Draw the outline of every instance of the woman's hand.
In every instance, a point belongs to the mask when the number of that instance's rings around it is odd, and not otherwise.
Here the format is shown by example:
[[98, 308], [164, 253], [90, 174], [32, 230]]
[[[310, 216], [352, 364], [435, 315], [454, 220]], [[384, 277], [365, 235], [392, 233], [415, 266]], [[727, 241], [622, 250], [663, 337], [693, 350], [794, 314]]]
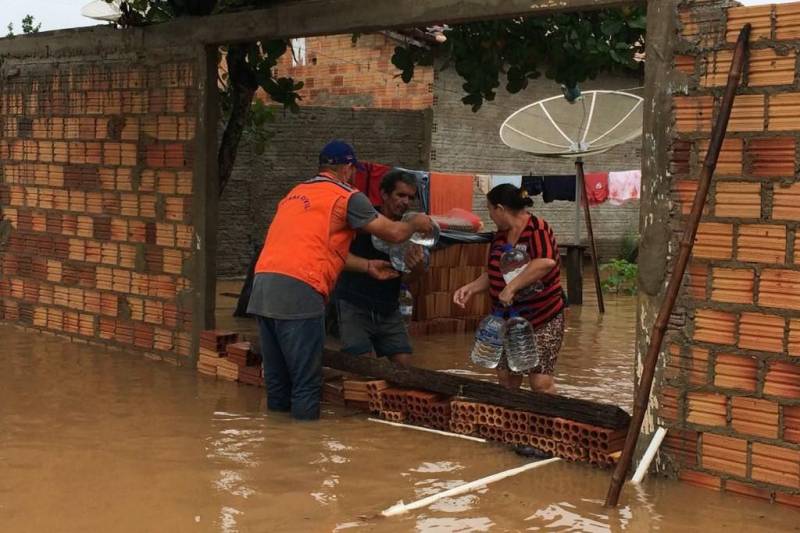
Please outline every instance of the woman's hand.
[[461, 287], [455, 291], [453, 298], [454, 303], [459, 306], [463, 309], [467, 304], [471, 298], [475, 293], [471, 283]]
[[501, 304], [507, 307], [511, 305], [513, 302], [517, 292], [517, 290], [510, 285], [506, 285], [506, 286], [501, 292], [498, 296], [498, 300], [499, 300]]

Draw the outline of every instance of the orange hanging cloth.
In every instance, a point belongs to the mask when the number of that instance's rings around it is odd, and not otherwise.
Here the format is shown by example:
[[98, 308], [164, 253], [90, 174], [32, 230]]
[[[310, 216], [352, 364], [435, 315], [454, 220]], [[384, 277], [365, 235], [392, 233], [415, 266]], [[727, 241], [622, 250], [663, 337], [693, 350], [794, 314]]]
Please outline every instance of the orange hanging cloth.
[[429, 195], [431, 215], [446, 215], [452, 209], [457, 208], [472, 212], [473, 204], [473, 190], [474, 176], [465, 174], [456, 174], [436, 172], [430, 172], [430, 188]]

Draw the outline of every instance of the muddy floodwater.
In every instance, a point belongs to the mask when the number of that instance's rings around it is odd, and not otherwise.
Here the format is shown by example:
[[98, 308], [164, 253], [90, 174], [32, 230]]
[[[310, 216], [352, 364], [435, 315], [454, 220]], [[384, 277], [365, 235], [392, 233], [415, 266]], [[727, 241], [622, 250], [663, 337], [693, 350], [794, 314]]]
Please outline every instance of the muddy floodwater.
[[[693, 487], [665, 479], [648, 478], [639, 490], [626, 487], [618, 510], [610, 511], [602, 506], [611, 472], [561, 461], [497, 483], [475, 493], [439, 501], [432, 506], [390, 519], [376, 516], [399, 499], [408, 502], [484, 476], [522, 465], [525, 461], [502, 447], [440, 436], [369, 422], [365, 415], [326, 405], [321, 422], [299, 424], [281, 415], [265, 414], [263, 390], [212, 379], [137, 355], [114, 352], [0, 326], [2, 362], [0, 369], [0, 532], [160, 532], [451, 531], [798, 531], [798, 510]], [[630, 407], [635, 307], [632, 298], [609, 298], [606, 317], [599, 317], [590, 299], [584, 307], [569, 310], [567, 339], [558, 366], [560, 392]], [[468, 337], [439, 336], [415, 340], [418, 365], [491, 378], [465, 361], [471, 341]], [[235, 300], [220, 298], [223, 315]]]

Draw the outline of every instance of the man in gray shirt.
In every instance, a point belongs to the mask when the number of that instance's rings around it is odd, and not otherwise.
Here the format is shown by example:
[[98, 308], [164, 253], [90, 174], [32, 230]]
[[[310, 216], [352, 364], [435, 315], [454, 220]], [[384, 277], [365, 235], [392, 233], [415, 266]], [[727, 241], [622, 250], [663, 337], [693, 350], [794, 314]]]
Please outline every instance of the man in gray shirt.
[[280, 202], [257, 263], [248, 312], [258, 317], [268, 408], [274, 411], [291, 411], [293, 418], [311, 420], [319, 418], [319, 405], [322, 381], [322, 352], [324, 344], [324, 307], [339, 274], [344, 269], [366, 273], [376, 279], [391, 279], [399, 275], [387, 261], [365, 259], [348, 253], [356, 228], [371, 233], [389, 242], [403, 242], [416, 232], [428, 233], [432, 229], [430, 218], [422, 214], [407, 222], [392, 221], [377, 212], [364, 194], [358, 192], [349, 185], [355, 174], [357, 162], [352, 146], [340, 141], [333, 141], [323, 148], [319, 158], [320, 166], [318, 176], [297, 186]]

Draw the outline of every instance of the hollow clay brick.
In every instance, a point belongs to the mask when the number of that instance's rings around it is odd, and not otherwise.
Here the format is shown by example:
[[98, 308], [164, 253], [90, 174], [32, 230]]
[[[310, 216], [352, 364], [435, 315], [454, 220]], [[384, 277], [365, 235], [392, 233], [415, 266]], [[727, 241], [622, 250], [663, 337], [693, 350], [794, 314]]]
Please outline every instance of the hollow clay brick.
[[758, 366], [757, 362], [753, 357], [721, 353], [716, 356], [715, 375], [714, 384], [718, 387], [749, 391], [755, 391], [757, 384], [757, 374]]
[[782, 317], [757, 313], [741, 313], [739, 324], [739, 347], [744, 348], [762, 351], [781, 353], [784, 351], [783, 346], [783, 340], [785, 329], [785, 319]]
[[698, 309], [695, 314], [694, 333], [694, 339], [719, 344], [733, 344], [736, 325], [736, 319], [734, 315], [730, 313], [708, 309]]
[[733, 228], [731, 224], [704, 222], [699, 224], [694, 246], [693, 251], [695, 257], [711, 259], [730, 259], [732, 256], [733, 234]]
[[780, 184], [775, 184], [773, 192], [773, 203], [771, 220], [788, 220], [793, 221], [800, 220], [800, 209], [797, 208], [800, 203], [800, 183], [794, 183], [787, 186]]
[[730, 303], [753, 304], [754, 280], [755, 272], [751, 269], [738, 269], [715, 267], [713, 270], [711, 298], [717, 301]]
[[733, 397], [732, 402], [732, 426], [738, 433], [769, 438], [778, 438], [778, 404], [772, 401], [743, 397]]
[[769, 364], [767, 373], [765, 377], [764, 390], [765, 395], [777, 396], [790, 399], [795, 400], [800, 398], [800, 367], [798, 364], [781, 361], [774, 361]]
[[747, 462], [747, 441], [745, 440], [708, 433], [703, 433], [702, 437], [701, 454], [701, 465], [706, 469], [718, 472], [735, 475], [742, 477], [746, 476]]
[[686, 394], [688, 407], [687, 414], [687, 421], [697, 424], [708, 426], [724, 426], [726, 422], [727, 400], [726, 396], [714, 393], [700, 392], [690, 392]]
[[[750, 175], [757, 177], [786, 176], [794, 176], [796, 145], [795, 138], [787, 137], [785, 138], [752, 139], [747, 142], [745, 152], [750, 162]], [[776, 219], [785, 217], [772, 217]]]
[[800, 488], [800, 451], [761, 443], [753, 443], [751, 453], [752, 479], [795, 489]]

